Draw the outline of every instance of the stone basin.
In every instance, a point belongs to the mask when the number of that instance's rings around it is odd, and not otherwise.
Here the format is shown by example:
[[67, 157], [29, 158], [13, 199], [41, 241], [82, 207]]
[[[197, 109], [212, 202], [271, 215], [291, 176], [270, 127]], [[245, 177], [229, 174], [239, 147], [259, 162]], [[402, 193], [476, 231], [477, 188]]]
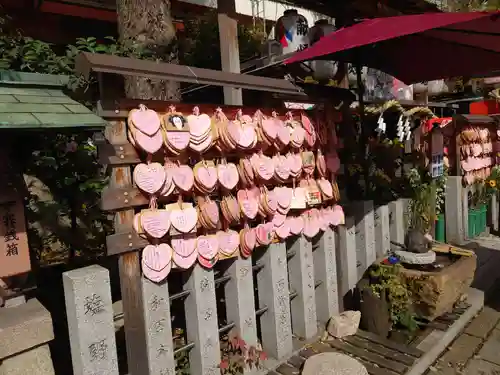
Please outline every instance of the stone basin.
[[466, 292], [472, 283], [477, 263], [477, 258], [475, 255], [471, 256], [458, 256], [440, 255], [438, 254], [436, 262], [445, 266], [442, 269], [429, 271], [422, 269], [406, 266], [401, 271], [401, 275], [406, 281], [409, 286], [412, 293], [413, 305], [415, 313], [420, 317], [431, 321], [440, 316], [452, 310], [453, 306]]

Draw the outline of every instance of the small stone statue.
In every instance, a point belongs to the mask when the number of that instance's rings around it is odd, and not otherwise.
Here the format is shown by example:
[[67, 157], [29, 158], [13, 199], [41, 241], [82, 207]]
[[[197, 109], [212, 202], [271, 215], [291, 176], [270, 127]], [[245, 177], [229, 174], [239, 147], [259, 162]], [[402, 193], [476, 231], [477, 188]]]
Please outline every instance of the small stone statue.
[[406, 251], [414, 253], [427, 253], [432, 247], [432, 238], [428, 234], [424, 234], [422, 231], [415, 229], [411, 229], [407, 234], [405, 240]]

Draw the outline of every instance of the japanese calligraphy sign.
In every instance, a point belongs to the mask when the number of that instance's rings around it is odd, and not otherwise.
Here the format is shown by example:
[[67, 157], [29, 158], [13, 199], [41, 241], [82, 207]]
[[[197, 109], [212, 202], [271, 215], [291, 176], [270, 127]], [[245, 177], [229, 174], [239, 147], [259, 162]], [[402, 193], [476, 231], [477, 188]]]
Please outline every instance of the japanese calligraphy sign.
[[28, 272], [31, 268], [30, 263], [29, 250], [25, 225], [24, 208], [22, 200], [8, 194], [0, 196], [0, 277], [6, 277]]

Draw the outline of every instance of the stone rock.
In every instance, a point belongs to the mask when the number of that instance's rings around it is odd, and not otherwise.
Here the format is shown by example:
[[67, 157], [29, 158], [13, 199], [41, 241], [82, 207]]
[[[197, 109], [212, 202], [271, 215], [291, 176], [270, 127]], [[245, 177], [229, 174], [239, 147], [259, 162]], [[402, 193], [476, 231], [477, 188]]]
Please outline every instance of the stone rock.
[[361, 317], [361, 311], [346, 311], [337, 316], [334, 316], [329, 320], [327, 328], [327, 332], [332, 336], [338, 338], [354, 335], [358, 329]]
[[472, 283], [476, 269], [477, 259], [475, 255], [469, 257], [465, 256], [450, 265], [439, 270], [430, 272], [408, 269], [401, 269], [400, 274], [403, 279], [411, 288], [414, 311], [419, 317], [432, 320], [452, 310], [454, 305], [468, 289]]
[[347, 355], [339, 353], [321, 353], [307, 358], [302, 371], [302, 375], [368, 375], [368, 372], [364, 366], [357, 360]]
[[54, 368], [52, 362], [49, 346], [46, 344], [23, 352], [3, 360], [0, 365], [0, 375], [54, 375]]

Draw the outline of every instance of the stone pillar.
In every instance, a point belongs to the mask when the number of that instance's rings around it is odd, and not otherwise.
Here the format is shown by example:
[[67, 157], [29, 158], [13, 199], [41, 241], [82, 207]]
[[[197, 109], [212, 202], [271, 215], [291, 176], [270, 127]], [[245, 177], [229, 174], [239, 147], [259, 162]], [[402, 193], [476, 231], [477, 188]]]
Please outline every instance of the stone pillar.
[[220, 354], [220, 347], [217, 314], [214, 275], [212, 270], [206, 270], [197, 263], [190, 271], [184, 271], [186, 276], [185, 289], [191, 291], [185, 302], [185, 311], [187, 338], [189, 342], [193, 342], [195, 346], [189, 353], [190, 367], [190, 373], [195, 374], [214, 375], [219, 374]]
[[337, 276], [336, 254], [335, 243], [335, 233], [330, 227], [323, 233], [316, 237], [313, 247], [314, 274], [317, 283], [321, 283], [316, 287], [316, 302], [317, 318], [320, 323], [325, 325], [333, 315], [338, 315], [340, 311], [339, 306], [339, 294]]
[[118, 375], [118, 365], [112, 304], [109, 271], [98, 264], [63, 273], [63, 280], [72, 359], [73, 365], [73, 371], [75, 375], [84, 375], [103, 374]]
[[497, 192], [492, 195], [489, 211], [490, 209], [490, 228], [494, 233], [498, 232], [499, 228], [499, 205]]
[[369, 266], [375, 262], [376, 258], [374, 220], [374, 208], [373, 201], [361, 201], [353, 204], [353, 209], [355, 222], [357, 265], [358, 279], [361, 279]]
[[239, 257], [228, 261], [232, 263], [227, 270], [227, 274], [232, 278], [225, 284], [225, 296], [227, 320], [235, 323], [235, 328], [242, 339], [246, 342], [248, 346], [256, 346], [258, 341], [257, 337], [253, 278], [252, 265], [252, 261], [250, 257], [246, 259]]
[[143, 296], [148, 297], [143, 299], [144, 318], [148, 333], [147, 338], [149, 369], [150, 374], [171, 375], [175, 375], [175, 364], [171, 322], [169, 292], [168, 291], [168, 282], [157, 284], [143, 277], [142, 282]]
[[411, 214], [410, 209], [411, 199], [405, 198], [401, 198], [400, 200], [402, 201], [403, 207], [403, 217], [404, 229], [404, 233], [405, 237], [409, 229], [410, 216]]
[[390, 219], [389, 209], [388, 205], [382, 205], [376, 208], [374, 216], [375, 238], [375, 246], [377, 259], [387, 254], [391, 247], [390, 240]]
[[467, 223], [467, 213], [464, 209], [463, 195], [462, 178], [458, 176], [448, 176], [446, 182], [445, 214], [446, 236], [447, 243], [457, 244], [457, 245], [465, 243]]
[[264, 268], [258, 272], [257, 278], [259, 305], [260, 308], [267, 307], [267, 311], [260, 317], [263, 349], [269, 356], [279, 360], [288, 356], [293, 352], [292, 333], [290, 307], [290, 295], [288, 279], [286, 247], [285, 243], [276, 243], [269, 246], [264, 252], [260, 261]]
[[351, 290], [355, 287], [358, 280], [356, 252], [355, 229], [354, 219], [353, 217], [345, 217], [345, 225], [338, 226], [337, 244], [336, 248], [337, 256], [337, 272], [339, 276], [338, 278], [340, 285], [340, 295], [341, 299]]
[[[404, 245], [405, 235], [404, 212], [404, 205], [402, 200], [398, 199], [389, 203], [390, 225], [390, 240]], [[402, 248], [398, 246], [391, 244], [391, 249], [396, 250], [401, 250]]]
[[0, 308], [0, 375], [54, 375], [54, 370], [48, 344], [54, 337], [51, 315], [41, 304], [37, 299], [32, 299], [15, 307], [4, 308]]
[[294, 335], [304, 339], [309, 339], [313, 337], [317, 334], [317, 315], [316, 308], [314, 268], [312, 249], [312, 244], [310, 240], [304, 236], [291, 238], [288, 242], [289, 250], [295, 253], [288, 262], [289, 282], [291, 290], [298, 293], [291, 301], [291, 307], [292, 329]]

